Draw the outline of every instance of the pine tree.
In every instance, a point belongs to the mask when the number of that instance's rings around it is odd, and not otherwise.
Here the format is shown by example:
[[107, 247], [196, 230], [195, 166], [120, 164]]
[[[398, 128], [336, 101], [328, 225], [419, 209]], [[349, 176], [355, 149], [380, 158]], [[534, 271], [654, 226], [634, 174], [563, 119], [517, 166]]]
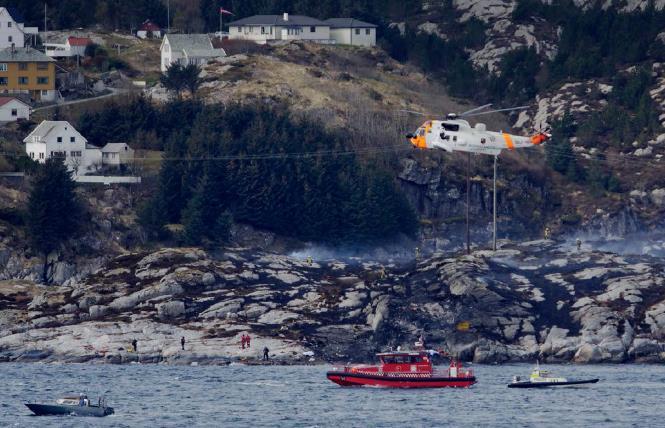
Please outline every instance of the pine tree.
[[74, 237], [81, 231], [83, 215], [83, 206], [79, 201], [75, 192], [75, 185], [70, 174], [61, 159], [52, 158], [47, 160], [45, 164], [37, 169], [28, 201], [27, 222], [27, 230], [31, 247], [43, 257], [42, 279], [44, 283], [50, 283], [49, 270], [49, 255], [60, 247], [65, 241]]

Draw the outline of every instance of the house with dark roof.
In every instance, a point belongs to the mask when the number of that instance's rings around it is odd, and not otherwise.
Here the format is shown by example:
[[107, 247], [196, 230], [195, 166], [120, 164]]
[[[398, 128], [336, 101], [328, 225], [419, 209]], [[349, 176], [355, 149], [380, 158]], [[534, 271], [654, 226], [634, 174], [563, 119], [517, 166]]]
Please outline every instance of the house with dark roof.
[[14, 46], [21, 48], [25, 46], [26, 42], [26, 35], [35, 35], [39, 32], [37, 27], [24, 27], [22, 16], [15, 8], [0, 7], [0, 49], [7, 48]]
[[162, 29], [155, 23], [150, 20], [145, 20], [139, 27], [136, 33], [136, 37], [143, 39], [148, 39], [152, 38], [161, 39], [163, 35]]
[[331, 43], [330, 32], [330, 26], [324, 22], [311, 17], [299, 15], [290, 15], [286, 12], [281, 15], [255, 15], [229, 23], [229, 39], [250, 40], [259, 43], [266, 43], [271, 41], [288, 40], [306, 40], [327, 43]]
[[335, 43], [340, 44], [360, 46], [370, 47], [376, 45], [376, 33], [377, 25], [369, 23], [352, 18], [332, 18], [325, 21], [330, 27], [330, 33], [331, 39], [335, 40]]
[[165, 72], [170, 65], [177, 62], [183, 65], [195, 64], [203, 66], [213, 59], [226, 56], [224, 49], [215, 49], [213, 46], [209, 36], [205, 34], [167, 34], [164, 38], [160, 47], [161, 55], [161, 71]]
[[55, 101], [58, 95], [55, 86], [55, 60], [41, 52], [28, 47], [0, 49], [0, 93], [9, 94], [25, 94], [35, 101]]

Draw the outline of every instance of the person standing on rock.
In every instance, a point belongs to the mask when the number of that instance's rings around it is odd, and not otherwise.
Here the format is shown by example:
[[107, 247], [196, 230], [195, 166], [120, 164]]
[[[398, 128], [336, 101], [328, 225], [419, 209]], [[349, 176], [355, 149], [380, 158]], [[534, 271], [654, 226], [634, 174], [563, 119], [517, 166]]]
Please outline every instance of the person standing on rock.
[[183, 336], [180, 341], [181, 343], [181, 347], [184, 352], [185, 348], [185, 337]]
[[247, 348], [250, 348], [251, 339], [249, 334], [247, 334], [246, 337], [246, 342]]
[[576, 243], [578, 252], [581, 251], [581, 247], [582, 243], [581, 239], [577, 238]]
[[241, 349], [245, 350], [246, 337], [244, 333], [243, 333], [241, 337]]
[[263, 359], [264, 361], [268, 361], [269, 359], [269, 350], [267, 346], [263, 348]]
[[135, 353], [138, 353], [137, 345], [137, 341], [138, 340], [134, 339], [132, 341], [132, 346]]

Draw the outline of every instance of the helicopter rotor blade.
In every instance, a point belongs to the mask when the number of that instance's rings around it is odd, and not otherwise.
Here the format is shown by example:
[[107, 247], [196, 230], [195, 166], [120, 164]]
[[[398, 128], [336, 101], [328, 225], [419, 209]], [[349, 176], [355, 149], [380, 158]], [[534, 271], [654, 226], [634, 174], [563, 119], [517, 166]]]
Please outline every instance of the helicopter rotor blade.
[[434, 115], [421, 112], [417, 111], [410, 110], [404, 109], [400, 109], [399, 112], [402, 112], [416, 115], [423, 116], [434, 116]]
[[525, 105], [527, 106], [522, 106], [509, 108], [493, 110], [489, 111], [481, 112], [470, 114], [465, 115], [465, 117], [472, 117], [482, 115], [490, 114], [499, 112], [503, 112], [520, 110], [524, 110], [529, 108], [532, 106]]
[[483, 110], [492, 106], [492, 104], [490, 103], [472, 109], [459, 114], [458, 117], [463, 117], [476, 112]]

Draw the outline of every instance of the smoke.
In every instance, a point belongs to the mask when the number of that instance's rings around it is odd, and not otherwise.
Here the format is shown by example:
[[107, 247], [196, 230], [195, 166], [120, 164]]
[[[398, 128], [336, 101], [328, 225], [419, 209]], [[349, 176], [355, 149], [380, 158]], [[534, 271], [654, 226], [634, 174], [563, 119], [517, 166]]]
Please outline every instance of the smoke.
[[288, 254], [288, 256], [296, 259], [305, 260], [311, 257], [311, 259], [318, 262], [335, 260], [344, 262], [353, 265], [358, 264], [375, 262], [385, 264], [405, 265], [413, 262], [416, 256], [416, 249], [418, 245], [412, 241], [404, 240], [403, 241], [379, 246], [348, 245], [342, 246], [329, 246], [309, 243], [303, 247]]
[[665, 230], [661, 229], [651, 231], [642, 231], [630, 233], [623, 236], [604, 236], [600, 234], [587, 232], [569, 235], [565, 237], [561, 248], [567, 250], [575, 250], [577, 246], [577, 240], [580, 240], [582, 250], [590, 250], [608, 252], [626, 256], [630, 255], [660, 257], [665, 257]]

